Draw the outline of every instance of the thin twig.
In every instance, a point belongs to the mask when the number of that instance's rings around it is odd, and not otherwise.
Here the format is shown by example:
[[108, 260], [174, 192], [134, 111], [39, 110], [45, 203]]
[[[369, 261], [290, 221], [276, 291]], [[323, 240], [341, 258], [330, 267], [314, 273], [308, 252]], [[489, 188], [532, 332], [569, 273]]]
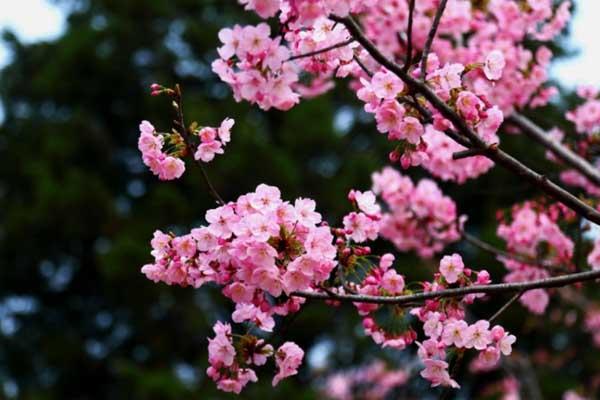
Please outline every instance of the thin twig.
[[290, 61], [303, 58], [315, 56], [332, 50], [346, 46], [354, 42], [356, 39], [352, 38], [342, 42], [334, 44], [324, 48], [305, 53], [296, 55], [290, 57], [287, 61]]
[[[178, 119], [175, 122], [179, 129], [178, 130], [184, 140], [186, 147], [192, 158], [194, 153], [193, 146], [190, 139], [190, 136], [186, 127], [183, 112], [182, 90], [178, 83], [175, 87], [175, 107]], [[199, 167], [204, 181], [210, 193], [219, 205], [225, 205], [225, 203], [212, 184], [208, 175], [200, 160], [194, 160]]]
[[515, 125], [530, 138], [536, 141], [554, 153], [556, 157], [572, 168], [574, 168], [596, 185], [600, 187], [600, 169], [596, 168], [586, 160], [559, 142], [554, 140], [540, 127], [526, 117], [514, 111], [506, 120]]
[[423, 80], [425, 80], [427, 74], [426, 69], [427, 69], [428, 57], [431, 50], [431, 47], [437, 33], [437, 32], [441, 18], [446, 8], [447, 0], [441, 0], [441, 1], [438, 7], [430, 30], [428, 36], [422, 55], [421, 64], [421, 75]]
[[547, 278], [527, 282], [505, 283], [486, 285], [476, 285], [459, 288], [448, 289], [431, 292], [421, 292], [409, 295], [393, 296], [382, 296], [312, 292], [294, 292], [291, 296], [322, 300], [335, 300], [349, 302], [380, 304], [395, 304], [399, 305], [432, 299], [461, 297], [470, 294], [478, 293], [485, 294], [492, 294], [516, 292], [542, 288], [551, 288], [562, 287], [577, 283], [590, 281], [600, 279], [600, 270], [596, 270], [570, 274], [555, 277]]
[[522, 291], [520, 291], [510, 298], [508, 302], [506, 303], [491, 317], [489, 319], [490, 324], [494, 321], [505, 311], [523, 295], [525, 293]]
[[371, 72], [368, 68], [362, 61], [358, 56], [354, 55], [353, 58], [354, 60], [359, 66], [369, 77], [373, 77], [373, 72]]
[[464, 240], [472, 245], [497, 256], [503, 258], [516, 261], [524, 264], [535, 265], [554, 270], [568, 271], [566, 267], [541, 260], [516, 253], [512, 253], [498, 248], [468, 233], [463, 230], [461, 233]]
[[512, 253], [505, 251], [493, 246], [488, 243], [483, 241], [475, 236], [463, 231], [462, 236], [464, 240], [472, 245], [499, 257], [510, 259], [523, 263], [533, 265], [539, 264], [536, 260], [532, 258], [522, 256], [519, 254]]

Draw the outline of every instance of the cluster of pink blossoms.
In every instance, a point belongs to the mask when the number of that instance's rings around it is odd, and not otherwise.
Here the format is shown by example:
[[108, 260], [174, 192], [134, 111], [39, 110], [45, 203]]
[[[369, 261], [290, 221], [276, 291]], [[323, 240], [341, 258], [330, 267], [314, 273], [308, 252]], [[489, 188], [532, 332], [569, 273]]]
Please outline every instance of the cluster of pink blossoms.
[[389, 211], [382, 214], [380, 235], [390, 241], [401, 251], [415, 251], [422, 257], [428, 258], [442, 251], [445, 246], [461, 239], [457, 224], [458, 218], [455, 202], [443, 194], [435, 182], [424, 178], [415, 186], [409, 177], [402, 175], [394, 169], [386, 167], [379, 173], [373, 173], [373, 191], [381, 197]]
[[352, 400], [357, 399], [384, 400], [395, 389], [402, 386], [408, 381], [409, 373], [403, 370], [388, 370], [383, 361], [378, 360], [366, 365], [346, 371], [337, 372], [328, 377], [323, 386], [323, 392], [326, 397], [332, 400]]
[[[481, 65], [481, 71], [468, 74], [468, 89], [488, 97], [504, 111], [509, 111], [514, 107], [535, 106], [544, 105], [556, 89], [541, 87], [547, 80], [546, 70], [552, 55], [546, 47], [541, 46], [535, 55], [521, 44], [528, 37], [541, 41], [550, 41], [561, 32], [570, 17], [570, 2], [563, 2], [555, 12], [551, 0], [528, 0], [524, 2], [509, 0], [496, 0], [475, 6], [468, 0], [454, 0], [448, 2], [439, 27], [440, 36], [433, 44], [433, 49], [443, 63], [452, 62], [464, 65]], [[407, 46], [405, 41], [408, 22], [408, 0], [359, 1], [355, 0], [239, 0], [249, 10], [253, 10], [263, 19], [274, 17], [279, 11], [279, 22], [293, 35], [286, 38], [290, 49], [298, 49], [298, 32], [315, 32], [322, 37], [332, 32], [320, 29], [325, 25], [322, 21], [332, 14], [342, 17], [352, 13], [356, 14], [367, 36], [387, 55], [398, 60], [406, 59]], [[425, 0], [415, 5], [412, 38], [414, 52], [422, 51], [439, 2], [435, 0]], [[356, 77], [365, 76], [359, 66], [353, 63], [342, 74], [350, 72]], [[310, 62], [302, 65], [310, 74], [319, 75], [323, 71]], [[501, 67], [505, 69], [504, 77], [497, 84], [488, 82], [499, 80], [497, 70]], [[506, 63], [498, 59], [498, 51], [504, 55]], [[328, 58], [326, 64], [335, 58], [323, 55]], [[373, 64], [368, 60], [363, 60], [368, 65]], [[482, 61], [480, 54], [487, 55]]]
[[[142, 271], [152, 281], [197, 288], [210, 281], [223, 286], [223, 294], [237, 304], [231, 318], [237, 323], [247, 322], [264, 331], [272, 331], [275, 325], [274, 316], [297, 312], [305, 299], [298, 297], [288, 297], [292, 292], [315, 288], [328, 277], [335, 266], [336, 249], [330, 228], [323, 224], [312, 200], [299, 198], [292, 204], [280, 198], [280, 191], [275, 187], [262, 184], [253, 192], [239, 197], [236, 201], [208, 211], [205, 218], [209, 225], [193, 229], [190, 234], [177, 237], [157, 231], [152, 241], [154, 263], [143, 266]], [[209, 374], [223, 390], [238, 392], [247, 382], [257, 380], [254, 372], [242, 365], [261, 365], [273, 349], [253, 337], [245, 338], [240, 345], [245, 348], [244, 359], [233, 361], [230, 326], [218, 323], [215, 327], [216, 338], [211, 341], [213, 345]], [[274, 354], [280, 369], [273, 382], [294, 374], [302, 358], [302, 351], [293, 344], [286, 344]]]
[[[366, 35], [385, 54], [395, 60], [405, 60], [407, 48], [408, 0], [357, 1], [343, 0], [239, 0], [245, 7], [266, 19], [278, 14], [282, 30], [281, 37], [271, 38], [268, 25], [227, 28], [222, 30], [219, 36], [224, 45], [218, 50], [221, 58], [215, 61], [212, 68], [232, 89], [236, 98], [256, 103], [263, 109], [276, 108], [287, 109], [298, 103], [300, 96], [310, 97], [331, 89], [333, 77], [352, 77], [351, 86], [366, 104], [365, 109], [376, 116], [378, 130], [398, 144], [389, 157], [406, 167], [422, 165], [434, 175], [446, 180], [455, 180], [461, 183], [489, 171], [493, 163], [481, 156], [453, 162], [449, 149], [461, 151], [462, 146], [450, 142], [443, 134], [435, 134], [452, 126], [427, 103], [420, 105], [434, 114], [435, 129], [423, 121], [423, 117], [406, 96], [404, 85], [396, 76], [378, 65], [356, 42], [349, 41], [350, 36], [342, 24], [335, 24], [328, 17], [333, 14], [342, 17], [352, 13], [356, 15]], [[434, 41], [425, 76], [427, 83], [475, 129], [489, 144], [498, 143], [496, 132], [503, 119], [503, 113], [510, 113], [515, 108], [545, 105], [557, 89], [544, 86], [552, 53], [547, 47], [541, 46], [534, 53], [521, 44], [528, 37], [540, 41], [550, 41], [561, 32], [569, 18], [570, 2], [563, 2], [556, 11], [549, 0], [530, 0], [526, 1], [498, 0], [475, 6], [468, 0], [455, 0], [448, 2], [439, 27], [439, 37]], [[412, 36], [414, 52], [422, 51], [439, 1], [428, 0], [415, 5]], [[408, 71], [418, 78], [421, 74], [415, 56]], [[368, 75], [363, 66], [371, 70], [372, 78]], [[308, 77], [299, 82], [301, 72]]]
[[[510, 222], [505, 221], [498, 226], [497, 234], [506, 241], [507, 248], [510, 252], [524, 256], [531, 259], [531, 263], [526, 263], [519, 260], [500, 257], [500, 260], [510, 272], [504, 278], [505, 282], [522, 282], [549, 277], [551, 271], [544, 267], [547, 265], [567, 267], [571, 265], [574, 248], [574, 244], [570, 238], [563, 233], [557, 222], [572, 219], [574, 213], [561, 204], [556, 204], [549, 207], [537, 206], [532, 201], [513, 207]], [[538, 314], [543, 314], [549, 302], [549, 295], [545, 289], [536, 289], [527, 292], [520, 298], [520, 302], [532, 312]]]
[[[433, 145], [440, 143], [436, 136], [445, 136], [441, 131], [451, 128], [451, 124], [433, 109], [434, 125], [423, 123], [421, 112], [414, 103], [406, 102], [402, 104], [398, 100], [404, 94], [405, 86], [398, 77], [382, 67], [370, 79], [366, 77], [360, 78], [361, 86], [357, 92], [357, 97], [365, 103], [364, 110], [375, 115], [378, 131], [387, 135], [388, 139], [400, 143], [390, 155], [390, 159], [394, 161], [399, 160], [404, 168], [424, 164], [435, 175], [443, 176], [447, 179], [475, 176], [487, 171], [490, 165], [485, 163], [486, 168], [480, 168], [457, 174], [449, 171], [473, 166], [471, 162], [467, 161], [468, 165], [461, 164], [449, 165], [447, 157], [449, 153], [438, 154], [435, 150], [428, 151], [428, 141], [424, 139], [426, 131]], [[478, 133], [487, 143], [492, 144], [499, 142], [496, 132], [503, 121], [503, 114], [497, 106], [492, 106], [484, 97], [463, 89], [463, 74], [465, 67], [460, 64], [447, 64], [441, 67], [436, 54], [431, 54], [429, 58], [427, 80], [438, 96], [452, 104], [456, 110]], [[495, 80], [501, 76], [504, 63], [502, 53], [493, 50], [486, 63], [481, 63], [486, 75]], [[413, 73], [417, 78], [421, 71], [417, 69]], [[457, 144], [459, 150], [464, 148]]]
[[567, 119], [575, 124], [576, 130], [578, 133], [590, 136], [600, 133], [600, 102], [598, 89], [590, 86], [582, 86], [577, 88], [577, 93], [583, 101], [583, 103], [571, 111], [567, 112], [566, 117]]
[[[397, 330], [392, 330], [386, 329], [384, 322], [387, 323], [390, 318], [393, 320], [404, 318], [403, 311], [397, 315], [392, 309], [391, 315], [386, 315], [384, 321], [379, 321], [382, 317], [378, 311], [382, 310], [382, 306], [377, 304], [361, 303], [354, 303], [357, 309], [359, 314], [362, 318], [362, 324], [365, 334], [371, 337], [375, 343], [385, 348], [387, 347], [402, 350], [408, 345], [414, 342], [417, 336], [416, 332], [407, 323], [403, 329]], [[405, 288], [405, 281], [403, 276], [397, 273], [395, 269], [391, 268], [394, 260], [394, 256], [390, 254], [386, 254], [381, 257], [378, 265], [370, 269], [362, 281], [357, 284], [350, 284], [350, 288], [357, 293], [365, 295], [375, 295], [394, 296], [403, 295]]]
[[[187, 152], [187, 145], [179, 133], [174, 132], [168, 133], [158, 133], [152, 124], [146, 120], [140, 124], [140, 135], [138, 141], [138, 147], [142, 154], [143, 163], [156, 175], [162, 180], [171, 180], [180, 178], [185, 171], [185, 164], [182, 158]], [[224, 154], [223, 148], [231, 139], [230, 131], [235, 122], [232, 118], [226, 118], [219, 128], [207, 127], [195, 130], [192, 134], [200, 139], [200, 143], [194, 155], [194, 159], [206, 162], [212, 161], [216, 154]]]
[[[451, 378], [448, 369], [447, 355], [454, 351], [463, 351], [472, 348], [480, 352], [475, 362], [480, 370], [497, 367], [501, 354], [509, 355], [516, 338], [508, 333], [500, 326], [490, 327], [489, 321], [481, 320], [469, 325], [465, 320], [465, 307], [484, 295], [479, 294], [469, 294], [459, 298], [427, 300], [423, 306], [408, 310], [401, 306], [388, 306], [380, 304], [354, 303], [363, 320], [362, 324], [366, 335], [371, 337], [373, 341], [384, 348], [403, 350], [417, 339], [417, 334], [408, 321], [411, 315], [418, 317], [427, 340], [417, 343], [419, 347], [418, 355], [425, 367], [421, 372], [421, 376], [431, 382], [432, 386], [445, 386], [458, 387], [457, 383]], [[378, 264], [367, 268], [358, 261], [344, 267], [343, 273], [349, 278], [360, 274], [364, 276], [359, 282], [349, 281], [338, 291], [375, 296], [397, 296], [407, 294], [404, 277], [393, 268], [394, 255], [386, 254], [379, 258]], [[432, 282], [422, 282], [423, 292], [434, 292], [450, 288], [467, 287], [473, 285], [486, 285], [491, 283], [489, 272], [482, 270], [477, 272], [465, 266], [461, 257], [457, 254], [442, 257], [439, 268]]]
[[[171, 180], [176, 179], [182, 176], [185, 170], [185, 163], [178, 157], [185, 148], [185, 144], [179, 135], [169, 134], [162, 135], [157, 133], [153, 125], [147, 121], [142, 121], [139, 127], [140, 131], [140, 135], [138, 141], [138, 147], [142, 154], [144, 164], [156, 175], [162, 180]], [[174, 151], [170, 153], [164, 151], [165, 144], [172, 145]]]
[[[432, 48], [443, 64], [454, 63], [466, 66], [484, 63], [484, 69], [467, 73], [465, 83], [468, 90], [487, 97], [493, 103], [499, 105], [504, 112], [510, 112], [514, 107], [535, 106], [543, 105], [556, 90], [542, 87], [548, 76], [546, 71], [552, 55], [543, 45], [535, 55], [521, 44], [528, 36], [542, 42], [551, 40], [563, 29], [570, 17], [569, 12], [570, 3], [564, 2], [554, 13], [552, 2], [547, 0], [531, 0], [527, 1], [497, 0], [475, 5], [468, 0], [456, 0], [448, 2], [438, 30], [439, 34]], [[399, 59], [405, 59], [407, 45], [398, 36], [405, 38], [408, 22], [408, 1], [381, 0], [359, 19], [367, 35], [386, 54], [392, 55]], [[415, 3], [412, 38], [415, 51], [423, 50], [439, 1], [428, 0]], [[503, 78], [495, 81], [496, 75], [492, 70], [500, 65], [493, 50], [501, 51], [505, 60]], [[480, 59], [482, 54], [488, 55], [484, 60]]]
[[144, 266], [142, 270], [151, 280], [197, 288], [208, 282], [215, 282], [224, 286], [223, 293], [240, 307], [251, 303], [263, 311], [284, 315], [298, 307], [299, 298], [279, 305], [271, 305], [266, 299], [266, 294], [276, 297], [300, 290], [305, 290], [325, 280], [335, 266], [336, 248], [332, 245], [333, 237], [329, 227], [321, 224], [321, 215], [315, 211], [315, 201], [299, 198], [294, 204], [281, 200], [279, 188], [260, 184], [255, 191], [239, 197], [236, 202], [231, 202], [218, 208], [207, 211], [205, 218], [209, 224], [192, 230], [190, 234], [177, 237], [157, 231], [152, 242], [154, 263]]
[[194, 134], [200, 139], [200, 143], [194, 155], [195, 159], [205, 162], [209, 162], [213, 160], [216, 154], [224, 154], [224, 147], [231, 139], [231, 129], [236, 122], [230, 118], [226, 118], [218, 128], [210, 127], [204, 127], [195, 131]]
[[238, 394], [250, 382], [256, 382], [258, 379], [255, 372], [250, 366], [262, 366], [267, 362], [268, 358], [274, 355], [275, 361], [278, 371], [273, 380], [273, 386], [277, 385], [284, 378], [295, 375], [302, 361], [304, 354], [303, 350], [294, 343], [286, 341], [275, 353], [272, 346], [253, 336], [247, 335], [238, 340], [238, 343], [234, 343], [234, 337], [230, 325], [217, 322], [214, 327], [215, 337], [209, 339], [208, 349], [210, 366], [207, 371], [207, 375], [217, 383], [217, 387], [221, 390]]
[[299, 94], [293, 90], [293, 85], [299, 80], [298, 71], [296, 65], [287, 61], [290, 56], [290, 50], [285, 46], [281, 45], [280, 38], [272, 39], [270, 28], [267, 24], [262, 23], [256, 26], [248, 26], [242, 27], [237, 25], [232, 29], [228, 28], [222, 29], [219, 33], [219, 38], [223, 44], [218, 50], [220, 58], [213, 62], [212, 69], [225, 82], [232, 88], [234, 96], [237, 101], [245, 100], [257, 104], [264, 110], [268, 110], [272, 107], [283, 110], [289, 109], [299, 102]]
[[[498, 325], [490, 327], [490, 322], [486, 320], [481, 320], [469, 325], [465, 320], [465, 305], [470, 304], [483, 295], [469, 294], [460, 299], [428, 300], [423, 307], [413, 309], [411, 313], [419, 318], [423, 325], [423, 330], [428, 339], [419, 344], [418, 356], [426, 367], [421, 372], [421, 376], [430, 381], [433, 386], [445, 386], [458, 387], [457, 382], [452, 379], [448, 370], [449, 365], [446, 360], [449, 350], [463, 351], [467, 349], [476, 349], [479, 353], [475, 361], [480, 369], [491, 369], [498, 365], [501, 354], [508, 355], [512, 353], [512, 346], [516, 340], [515, 336], [511, 335]], [[426, 282], [424, 288], [425, 292], [436, 291], [452, 287], [465, 287], [473, 284], [484, 285], [491, 283], [489, 273], [484, 270], [476, 272], [465, 266], [461, 257], [457, 254], [442, 257], [439, 270], [432, 283]]]

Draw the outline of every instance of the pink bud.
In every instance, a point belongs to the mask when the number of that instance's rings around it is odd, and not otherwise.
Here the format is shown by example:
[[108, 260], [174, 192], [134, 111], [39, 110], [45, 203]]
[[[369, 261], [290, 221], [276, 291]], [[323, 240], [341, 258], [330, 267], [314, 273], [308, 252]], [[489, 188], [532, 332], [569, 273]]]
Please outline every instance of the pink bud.
[[364, 318], [362, 324], [365, 329], [368, 329], [372, 328], [375, 324], [374, 320], [371, 318]]
[[350, 190], [350, 192], [348, 194], [348, 200], [352, 202], [355, 202], [356, 200], [356, 195], [354, 190]]
[[488, 284], [491, 282], [490, 275], [486, 270], [482, 270], [481, 272], [480, 270], [477, 276], [477, 283], [480, 284]]
[[411, 158], [407, 154], [403, 154], [401, 157], [400, 162], [401, 166], [403, 169], [407, 169], [411, 166], [412, 162]]
[[492, 328], [491, 332], [493, 340], [497, 341], [504, 337], [505, 333], [505, 332], [502, 326], [497, 325]]

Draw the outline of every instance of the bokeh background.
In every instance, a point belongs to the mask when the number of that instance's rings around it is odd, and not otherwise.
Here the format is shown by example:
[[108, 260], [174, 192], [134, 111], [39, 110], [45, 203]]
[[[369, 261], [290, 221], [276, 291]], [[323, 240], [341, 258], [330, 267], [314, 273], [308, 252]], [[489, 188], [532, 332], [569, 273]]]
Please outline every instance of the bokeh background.
[[[228, 89], [210, 70], [221, 26], [257, 21], [233, 0], [56, 0], [38, 12], [42, 0], [2, 1], [0, 8], [0, 26], [4, 26], [0, 94], [3, 113], [0, 124], [0, 398], [41, 399], [217, 399], [236, 398], [218, 392], [204, 374], [207, 364], [206, 339], [215, 320], [228, 317], [231, 307], [214, 287], [196, 290], [152, 284], [140, 274], [140, 267], [150, 260], [149, 241], [155, 229], [183, 232], [201, 223], [205, 210], [213, 205], [197, 171], [191, 168], [181, 181], [160, 183], [144, 168], [136, 147], [138, 121], [150, 118], [158, 127], [170, 124], [170, 109], [167, 100], [148, 96], [150, 83], [183, 84], [187, 117], [213, 126], [229, 115], [237, 121], [227, 154], [210, 163], [209, 173], [222, 196], [231, 200], [264, 182], [281, 187], [285, 198], [312, 197], [329, 222], [335, 224], [348, 209], [346, 194], [350, 188], [370, 188], [370, 173], [385, 166], [390, 148], [344, 85], [323, 97], [304, 102], [289, 112], [263, 112], [245, 103], [235, 104]], [[248, 386], [241, 399], [321, 399], [319, 388], [329, 372], [383, 357], [394, 368], [406, 368], [410, 354], [383, 352], [362, 335], [358, 319], [350, 305], [336, 310], [317, 303], [309, 304], [288, 330], [288, 336], [307, 350], [306, 363], [299, 376], [271, 389], [268, 371], [258, 384]], [[586, 335], [552, 322], [554, 318], [532, 318], [517, 305], [501, 320], [510, 330], [524, 332], [517, 345], [518, 354], [529, 354], [527, 374], [533, 370], [545, 399], [559, 398], [564, 389], [576, 387], [600, 367], [600, 360], [594, 351], [565, 352], [570, 343], [591, 340]], [[440, 184], [458, 203], [461, 212], [469, 216], [468, 230], [501, 247], [495, 233], [495, 212], [537, 192], [498, 168], [489, 174], [463, 186]], [[565, 83], [561, 100], [533, 115], [547, 127], [563, 124], [560, 116], [572, 100], [569, 94], [575, 82], [600, 82], [600, 75], [580, 68], [582, 64], [594, 70], [593, 58], [576, 58], [573, 43], [566, 35], [554, 48], [563, 58], [553, 75]], [[535, 150], [522, 138], [506, 135], [503, 144], [533, 167], [553, 172], [540, 149]], [[462, 243], [447, 251], [461, 250], [470, 265], [488, 268], [498, 281], [504, 270], [492, 257]], [[401, 257], [402, 272], [414, 279], [429, 277], [434, 264], [408, 254]], [[437, 398], [440, 392], [429, 390], [425, 381], [414, 379], [392, 398]], [[502, 375], [498, 372], [470, 378], [457, 398], [477, 398], [478, 389]], [[497, 298], [473, 309], [474, 318], [488, 316], [507, 299]], [[548, 363], [538, 353], [545, 347], [567, 354], [561, 363]], [[589, 20], [590, 8], [575, 19], [576, 41], [586, 36], [578, 21]], [[409, 173], [415, 180], [427, 175], [416, 168]]]

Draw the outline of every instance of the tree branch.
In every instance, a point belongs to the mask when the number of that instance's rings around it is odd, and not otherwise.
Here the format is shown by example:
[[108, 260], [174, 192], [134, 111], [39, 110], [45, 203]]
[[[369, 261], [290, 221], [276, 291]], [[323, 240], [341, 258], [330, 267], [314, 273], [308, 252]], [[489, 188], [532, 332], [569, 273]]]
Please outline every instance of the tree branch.
[[427, 71], [428, 56], [431, 50], [431, 47], [436, 36], [440, 21], [443, 14], [446, 8], [447, 0], [441, 0], [434, 17], [422, 55], [421, 62], [421, 76], [424, 81], [427, 74], [426, 69]]
[[414, 12], [415, 4], [415, 0], [409, 0], [409, 13], [408, 17], [407, 38], [407, 45], [405, 65], [405, 70], [407, 73], [412, 63], [413, 42], [412, 38], [413, 26]]
[[321, 300], [334, 300], [348, 302], [403, 305], [404, 304], [439, 298], [454, 298], [476, 293], [487, 294], [492, 294], [518, 292], [525, 292], [529, 290], [543, 288], [554, 288], [567, 286], [572, 284], [600, 279], [600, 270], [589, 271], [525, 282], [492, 284], [490, 285], [475, 285], [467, 287], [448, 289], [432, 292], [422, 292], [408, 295], [396, 296], [375, 296], [369, 295], [322, 293], [318, 292], [292, 292], [292, 296]]
[[290, 56], [287, 61], [290, 61], [303, 58], [315, 56], [332, 50], [346, 46], [354, 42], [355, 41], [354, 37], [345, 41], [331, 45], [327, 47], [309, 52], [301, 54]]
[[[344, 24], [350, 33], [365, 49], [375, 60], [395, 74], [414, 90], [420, 93], [447, 119], [451, 122], [464, 137], [470, 141], [471, 147], [486, 149], [487, 145], [467, 124], [459, 115], [455, 112], [424, 83], [404, 72], [402, 67], [382, 54], [379, 50], [364, 34], [356, 22], [351, 18], [343, 18], [332, 15], [330, 19]], [[486, 156], [523, 179], [538, 187], [548, 195], [561, 202], [585, 218], [600, 225], [600, 213], [558, 185], [551, 181], [545, 176], [536, 172], [523, 164], [512, 156], [498, 148], [493, 152], [489, 152]]]
[[[178, 83], [175, 87], [175, 107], [177, 115], [177, 120], [174, 121], [185, 143], [187, 150], [193, 158], [194, 151], [187, 128], [185, 124], [183, 111], [182, 98], [182, 91], [180, 86]], [[204, 181], [210, 193], [219, 205], [225, 205], [225, 203], [212, 184], [206, 171], [201, 161], [193, 159], [199, 167]]]
[[510, 298], [508, 302], [506, 303], [492, 316], [489, 319], [490, 324], [494, 321], [505, 311], [515, 302], [520, 299], [520, 298], [524, 293], [524, 291], [520, 291]]
[[558, 158], [570, 167], [574, 168], [596, 185], [600, 187], [600, 170], [596, 168], [586, 160], [565, 146], [556, 141], [552, 140], [546, 132], [528, 118], [514, 111], [507, 119], [507, 121], [517, 126], [529, 137], [553, 152]]

